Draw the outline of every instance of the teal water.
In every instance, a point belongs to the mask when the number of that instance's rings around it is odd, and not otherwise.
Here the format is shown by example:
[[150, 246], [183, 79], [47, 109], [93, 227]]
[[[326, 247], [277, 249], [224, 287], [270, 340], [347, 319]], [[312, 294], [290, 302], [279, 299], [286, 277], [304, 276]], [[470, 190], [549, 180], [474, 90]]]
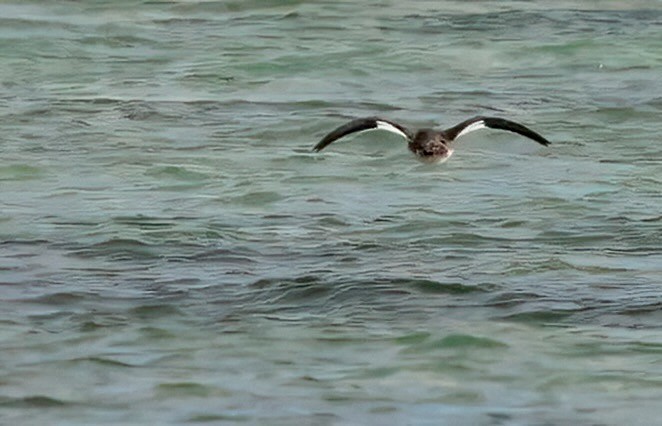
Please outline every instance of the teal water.
[[[0, 423], [35, 425], [144, 424], [256, 424], [651, 425], [659, 422], [662, 385], [662, 5], [659, 1], [546, 2], [542, 1], [282, 2], [244, 1], [0, 2]], [[375, 132], [344, 140], [315, 155], [309, 150], [324, 134], [353, 116], [382, 115], [412, 127], [446, 127], [476, 114], [506, 117], [529, 125], [554, 143], [548, 149], [506, 132], [481, 131], [463, 138], [450, 162], [433, 166], [416, 163], [396, 135]]]

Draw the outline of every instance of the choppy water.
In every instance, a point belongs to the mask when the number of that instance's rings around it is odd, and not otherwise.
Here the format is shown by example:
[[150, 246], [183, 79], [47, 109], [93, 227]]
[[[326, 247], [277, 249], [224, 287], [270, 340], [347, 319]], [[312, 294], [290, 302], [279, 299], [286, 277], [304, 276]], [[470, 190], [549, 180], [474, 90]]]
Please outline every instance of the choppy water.
[[[662, 417], [662, 159], [662, 4], [658, 1], [533, 2], [395, 2], [273, 2], [255, 0], [206, 2], [0, 2], [0, 342], [0, 419], [3, 424], [260, 424], [651, 425]], [[318, 155], [309, 151], [322, 135], [351, 117], [380, 114], [411, 126], [449, 126], [477, 113], [508, 117], [531, 126], [554, 142], [549, 149], [508, 133], [484, 131], [466, 137], [449, 163], [433, 166], [418, 165], [395, 135], [376, 132], [338, 143]]]

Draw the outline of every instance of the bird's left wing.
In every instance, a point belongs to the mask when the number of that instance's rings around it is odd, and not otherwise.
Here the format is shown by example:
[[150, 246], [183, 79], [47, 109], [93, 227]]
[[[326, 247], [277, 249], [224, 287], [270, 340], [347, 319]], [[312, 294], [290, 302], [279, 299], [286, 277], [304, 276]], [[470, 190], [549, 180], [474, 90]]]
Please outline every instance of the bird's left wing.
[[505, 130], [516, 133], [531, 139], [541, 144], [546, 146], [551, 144], [548, 140], [536, 132], [528, 128], [523, 125], [506, 119], [491, 117], [475, 117], [464, 121], [455, 126], [443, 131], [445, 136], [452, 141], [470, 132], [485, 128], [489, 128]]

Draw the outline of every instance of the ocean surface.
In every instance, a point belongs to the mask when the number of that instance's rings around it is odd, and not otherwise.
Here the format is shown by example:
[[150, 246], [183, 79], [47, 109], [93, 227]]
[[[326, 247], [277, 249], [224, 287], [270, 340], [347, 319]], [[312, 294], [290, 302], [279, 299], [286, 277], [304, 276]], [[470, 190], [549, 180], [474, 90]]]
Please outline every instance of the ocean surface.
[[[662, 1], [285, 1], [0, 1], [0, 425], [196, 424], [331, 425], [655, 425], [662, 413]], [[449, 127], [475, 114], [504, 117], [526, 124], [553, 142], [548, 148], [509, 132], [482, 130], [462, 138], [451, 161], [437, 165], [419, 164], [396, 135], [377, 131], [349, 137], [316, 154], [310, 149], [328, 132], [352, 118], [374, 115], [392, 119], [410, 127]]]

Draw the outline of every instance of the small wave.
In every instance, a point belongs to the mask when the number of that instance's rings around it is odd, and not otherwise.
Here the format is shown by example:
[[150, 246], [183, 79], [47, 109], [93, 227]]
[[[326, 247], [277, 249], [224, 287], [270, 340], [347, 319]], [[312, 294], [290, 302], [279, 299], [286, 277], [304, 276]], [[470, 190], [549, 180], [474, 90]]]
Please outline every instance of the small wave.
[[52, 305], [60, 305], [65, 306], [77, 303], [86, 299], [86, 294], [79, 292], [59, 292], [57, 293], [43, 295], [28, 299], [21, 299], [21, 302], [26, 302], [39, 304]]
[[134, 226], [140, 229], [160, 229], [174, 226], [180, 218], [176, 217], [172, 218], [164, 218], [140, 215], [136, 215], [134, 216], [119, 216], [112, 218], [113, 222], [120, 225], [125, 225]]
[[403, 280], [403, 285], [413, 288], [423, 293], [440, 294], [466, 294], [479, 292], [488, 292], [492, 290], [493, 286], [466, 285], [459, 283], [444, 283], [431, 280], [413, 279], [411, 280]]
[[451, 350], [463, 350], [468, 349], [472, 350], [483, 349], [489, 349], [508, 348], [507, 344], [493, 338], [468, 334], [448, 334], [450, 335], [430, 341], [429, 336], [420, 336], [414, 339], [408, 339], [404, 341], [399, 341], [398, 343], [405, 345], [404, 353], [427, 353], [442, 350], [446, 351]]
[[135, 307], [130, 310], [130, 314], [138, 318], [143, 319], [149, 319], [165, 317], [180, 316], [184, 316], [184, 312], [177, 307], [171, 304], [148, 304]]
[[0, 407], [17, 408], [48, 408], [63, 407], [71, 404], [70, 403], [57, 399], [41, 395], [35, 395], [31, 396], [27, 396], [18, 398], [0, 398]]
[[280, 194], [273, 191], [257, 191], [253, 192], [250, 192], [246, 194], [235, 197], [233, 201], [239, 204], [251, 206], [268, 204], [283, 200], [285, 198]]
[[160, 179], [171, 179], [180, 181], [193, 182], [204, 181], [211, 177], [207, 174], [202, 172], [195, 171], [185, 167], [168, 165], [169, 166], [162, 166], [154, 167], [144, 172], [148, 176]]
[[88, 362], [104, 366], [105, 367], [113, 367], [132, 368], [137, 366], [135, 365], [103, 357], [90, 356], [92, 357], [88, 357], [78, 358], [70, 360], [70, 362], [76, 363], [81, 362]]
[[25, 164], [13, 164], [15, 165], [0, 166], [0, 181], [24, 181], [42, 178], [44, 174], [42, 169], [37, 167]]
[[136, 239], [124, 238], [113, 238], [72, 251], [73, 255], [86, 258], [101, 257], [109, 257], [118, 260], [152, 259], [160, 256], [155, 246]]
[[164, 383], [157, 385], [156, 390], [159, 397], [164, 398], [175, 398], [198, 397], [221, 396], [230, 396], [232, 393], [223, 389], [194, 382], [175, 382], [173, 383]]

